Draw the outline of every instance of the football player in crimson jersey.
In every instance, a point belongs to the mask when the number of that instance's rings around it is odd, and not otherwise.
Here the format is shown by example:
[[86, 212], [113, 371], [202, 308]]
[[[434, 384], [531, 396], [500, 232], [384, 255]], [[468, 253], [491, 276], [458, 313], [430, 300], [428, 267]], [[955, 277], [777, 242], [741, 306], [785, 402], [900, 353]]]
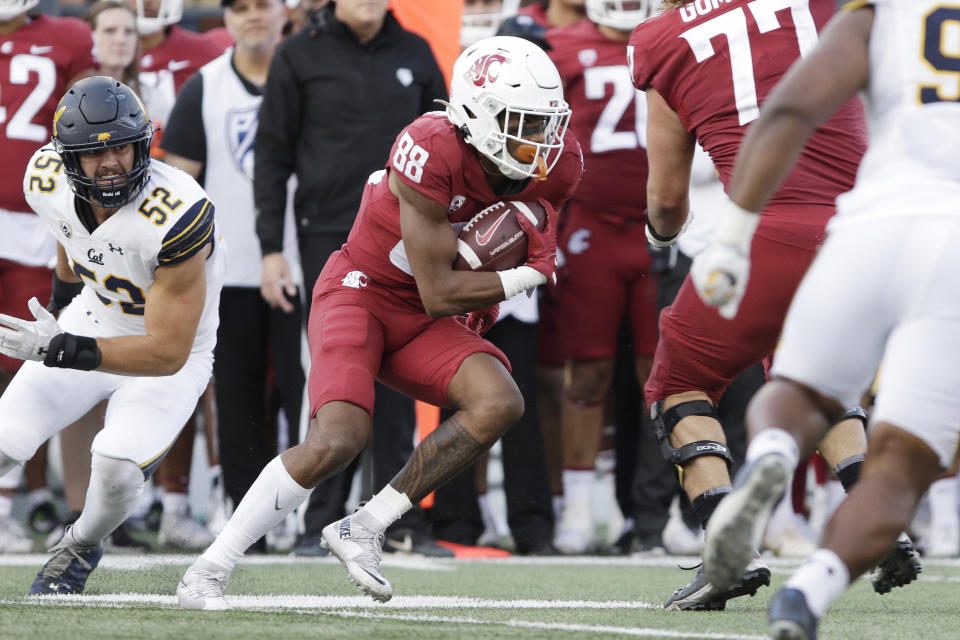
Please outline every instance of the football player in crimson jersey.
[[[21, 176], [36, 147], [50, 139], [50, 126], [58, 99], [76, 78], [93, 71], [91, 29], [81, 20], [74, 18], [56, 18], [46, 15], [30, 15], [29, 11], [38, 4], [38, 0], [0, 0], [0, 150], [0, 230], [0, 313], [16, 316], [27, 315], [26, 301], [32, 297], [45, 301], [50, 298], [52, 273], [48, 266], [56, 252], [56, 242], [45, 230], [24, 199]], [[19, 483], [21, 473], [17, 469], [0, 480], [0, 551], [29, 551], [33, 545], [9, 516], [13, 490]], [[12, 376], [20, 368], [22, 361], [0, 354], [0, 395]], [[45, 446], [32, 463], [38, 469], [40, 478], [45, 476]], [[30, 480], [33, 476], [28, 469], [28, 485], [35, 486]]]
[[201, 67], [220, 55], [224, 49], [222, 44], [204, 35], [181, 28], [178, 24], [182, 17], [182, 0], [127, 0], [128, 4], [137, 11], [137, 25], [140, 36], [141, 54], [140, 73], [141, 95], [159, 133], [154, 139], [153, 157], [162, 157], [159, 146], [163, 127], [174, 104], [176, 94], [185, 81]]
[[[647, 181], [645, 103], [643, 94], [634, 90], [625, 57], [626, 45], [632, 30], [653, 13], [652, 2], [627, 11], [617, 9], [616, 0], [586, 0], [587, 19], [551, 30], [546, 34], [572, 110], [571, 128], [583, 142], [585, 174], [580, 186], [565, 208], [558, 243], [563, 259], [557, 291], [560, 334], [565, 353], [567, 373], [562, 406], [563, 482], [564, 507], [555, 536], [555, 546], [564, 553], [584, 553], [593, 545], [594, 529], [592, 502], [595, 463], [603, 435], [605, 401], [612, 382], [619, 327], [626, 317], [630, 322], [637, 380], [646, 381], [657, 340], [656, 284], [650, 281], [651, 255], [643, 248], [645, 197], [637, 197], [636, 186]], [[613, 542], [622, 532], [612, 531]]]
[[[214, 544], [188, 569], [177, 590], [181, 607], [213, 609], [228, 606], [222, 594], [230, 573], [246, 548], [293, 510], [322, 479], [343, 468], [362, 450], [370, 436], [375, 378], [419, 400], [454, 409], [454, 414], [419, 444], [409, 461], [393, 480], [358, 511], [323, 528], [323, 542], [364, 592], [383, 602], [392, 597], [392, 588], [379, 569], [384, 530], [414, 504], [455, 475], [488, 449], [523, 413], [523, 401], [502, 353], [471, 328], [491, 315], [489, 308], [512, 296], [553, 280], [555, 265], [555, 209], [563, 205], [578, 183], [583, 168], [579, 145], [566, 126], [570, 114], [556, 68], [541, 49], [520, 38], [493, 37], [467, 48], [456, 61], [447, 111], [421, 116], [399, 133], [384, 170], [370, 175], [348, 242], [328, 260], [314, 288], [309, 330], [312, 365], [308, 385], [313, 418], [305, 441], [272, 461], [257, 479]], [[458, 239], [455, 225], [468, 221], [481, 207], [502, 198], [540, 201], [548, 210], [548, 224], [540, 232], [523, 216], [518, 217], [529, 241], [526, 264], [500, 272], [453, 271]]]
[[[752, 242], [753, 275], [741, 303], [739, 297], [716, 309], [704, 305], [688, 276], [674, 302], [660, 315], [660, 338], [645, 392], [665, 457], [682, 470], [682, 482], [703, 527], [730, 488], [730, 456], [716, 410], [717, 401], [728, 384], [748, 367], [772, 355], [790, 300], [823, 238], [825, 222], [835, 213], [834, 198], [852, 187], [866, 141], [863, 108], [858, 98], [851, 98], [812, 134], [792, 173], [771, 198], [761, 216], [726, 216], [716, 232], [718, 243], [749, 222]], [[737, 0], [717, 6], [684, 0], [667, 0], [667, 10], [637, 27], [630, 40], [628, 59], [636, 88], [647, 91], [648, 209], [647, 237], [652, 245], [665, 248], [675, 242], [687, 219], [690, 169], [696, 141], [711, 155], [724, 186], [729, 184], [734, 161], [748, 124], [757, 118], [760, 103], [798, 57], [805, 56], [816, 44], [818, 31], [834, 13], [835, 1], [823, 0], [783, 7], [760, 0]], [[728, 599], [753, 592], [769, 583], [770, 571], [757, 555], [739, 579], [721, 589], [709, 583], [702, 568], [688, 585], [676, 591], [664, 606], [669, 609], [723, 609]], [[856, 481], [866, 443], [860, 417], [843, 420], [820, 446], [831, 466], [849, 468], [845, 489]], [[902, 578], [894, 587], [917, 577], [909, 550], [904, 555], [888, 557], [881, 566], [881, 578], [873, 584], [879, 592], [895, 571]], [[914, 567], [901, 573], [899, 567]]]

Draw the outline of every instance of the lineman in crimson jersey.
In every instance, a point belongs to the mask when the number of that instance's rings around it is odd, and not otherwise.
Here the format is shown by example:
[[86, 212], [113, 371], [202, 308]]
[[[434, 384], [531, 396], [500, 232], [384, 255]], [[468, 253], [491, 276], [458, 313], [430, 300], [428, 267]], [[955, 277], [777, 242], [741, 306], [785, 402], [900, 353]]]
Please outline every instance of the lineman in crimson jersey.
[[184, 82], [204, 65], [216, 58], [223, 52], [224, 47], [207, 36], [184, 29], [178, 25], [182, 17], [183, 0], [128, 0], [128, 4], [137, 11], [137, 26], [141, 43], [140, 79], [142, 97], [158, 130], [154, 140], [154, 157], [163, 157], [159, 145], [162, 134], [162, 128], [172, 110], [176, 96]]
[[[390, 483], [358, 511], [323, 528], [323, 542], [342, 563], [362, 591], [383, 602], [392, 597], [392, 588], [379, 569], [384, 530], [414, 504], [458, 473], [492, 445], [523, 414], [523, 398], [508, 372], [506, 357], [477, 332], [492, 323], [497, 303], [555, 278], [555, 211], [569, 198], [583, 172], [579, 143], [565, 128], [570, 115], [556, 68], [540, 48], [520, 38], [492, 37], [467, 48], [455, 62], [448, 111], [427, 113], [406, 127], [396, 139], [385, 169], [370, 175], [349, 240], [327, 262], [315, 286], [309, 328], [312, 365], [308, 385], [313, 418], [305, 441], [271, 461], [249, 490], [221, 535], [185, 573], [177, 591], [181, 607], [219, 609], [228, 607], [222, 593], [232, 569], [247, 548], [295, 508], [321, 480], [342, 469], [363, 449], [370, 435], [375, 378], [417, 399], [456, 410], [454, 414], [419, 444], [409, 461]], [[543, 203], [549, 213], [547, 227], [540, 232], [523, 216], [517, 217], [529, 240], [526, 264], [499, 272], [453, 271], [458, 239], [455, 225], [467, 222], [478, 209], [502, 198]]]
[[[650, 278], [651, 257], [644, 247], [645, 197], [637, 197], [636, 186], [647, 181], [645, 96], [633, 88], [624, 53], [631, 31], [653, 12], [649, 3], [630, 11], [618, 10], [611, 0], [587, 0], [588, 19], [548, 31], [550, 54], [559, 70], [572, 111], [571, 128], [583, 142], [585, 178], [565, 208], [558, 243], [563, 259], [557, 290], [560, 333], [567, 360], [562, 412], [563, 476], [564, 504], [554, 543], [563, 553], [584, 553], [592, 546], [594, 527], [592, 506], [595, 463], [602, 439], [605, 401], [612, 382], [618, 330], [625, 317], [629, 318], [638, 381], [642, 384], [649, 372], [657, 340], [657, 316], [656, 293]], [[612, 531], [614, 541], [622, 532]]]
[[[853, 97], [812, 134], [792, 173], [770, 200], [762, 215], [746, 218], [756, 228], [751, 253], [755, 273], [738, 309], [734, 301], [717, 310], [702, 303], [688, 276], [674, 302], [660, 317], [660, 340], [645, 391], [665, 457], [682, 470], [682, 483], [704, 528], [718, 503], [730, 490], [729, 453], [715, 407], [726, 386], [744, 370], [773, 353], [790, 300], [824, 235], [825, 222], [834, 214], [834, 197], [851, 188], [866, 143], [863, 105]], [[697, 140], [709, 152], [726, 187], [746, 126], [757, 117], [760, 103], [795, 60], [815, 47], [818, 31], [834, 12], [834, 0], [814, 0], [800, 4], [737, 0], [716, 7], [682, 0], [671, 0], [665, 13], [640, 25], [631, 37], [628, 57], [636, 87], [646, 91], [648, 108], [648, 238], [654, 246], [670, 246], [686, 222], [691, 158]], [[724, 589], [714, 588], [701, 571], [665, 603], [667, 609], [722, 609], [729, 598], [752, 593], [769, 582], [769, 570], [758, 556], [748, 565], [741, 579]], [[856, 481], [866, 444], [861, 422], [856, 417], [845, 421], [819, 447], [830, 464], [843, 471], [845, 489]], [[913, 549], [903, 548], [876, 578], [874, 586], [880, 592], [912, 580], [917, 574]], [[737, 236], [743, 217], [726, 216], [717, 231], [718, 242], [730, 235]], [[690, 275], [697, 278], [696, 261]]]

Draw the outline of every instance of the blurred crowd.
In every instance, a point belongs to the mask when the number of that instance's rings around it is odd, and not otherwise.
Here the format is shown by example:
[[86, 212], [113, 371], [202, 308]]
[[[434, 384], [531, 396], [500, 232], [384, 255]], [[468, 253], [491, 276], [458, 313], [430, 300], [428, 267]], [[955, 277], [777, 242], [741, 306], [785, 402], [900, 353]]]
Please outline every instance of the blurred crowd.
[[[14, 69], [0, 76], [0, 99], [10, 86], [36, 82], [34, 91], [61, 96], [75, 78], [93, 72], [123, 81], [141, 97], [157, 131], [151, 153], [199, 179], [217, 207], [217, 226], [229, 245], [228, 273], [222, 297], [214, 376], [188, 424], [155, 472], [134, 515], [108, 540], [115, 548], [198, 550], [209, 545], [269, 459], [302, 438], [309, 418], [304, 386], [309, 355], [304, 347], [312, 288], [328, 256], [346, 241], [369, 174], [382, 168], [401, 128], [448, 97], [450, 68], [461, 48], [498, 33], [526, 38], [546, 49], [567, 82], [581, 93], [570, 123], [585, 150], [585, 190], [560, 213], [558, 286], [505, 301], [488, 338], [509, 356], [527, 412], [493, 452], [390, 527], [383, 550], [443, 557], [506, 550], [521, 554], [697, 554], [704, 534], [672, 467], [663, 457], [642, 391], [657, 346], [657, 316], [674, 298], [694, 256], [707, 246], [726, 196], [709, 157], [698, 148], [689, 189], [694, 220], [675, 247], [649, 248], [644, 238], [644, 185], [630, 180], [633, 167], [645, 174], [645, 98], [631, 86], [624, 49], [636, 20], [590, 0], [397, 0], [365, 3], [358, 0], [64, 0], [0, 2], [0, 64], [6, 37], [55, 16], [70, 16], [47, 29], [77, 29], [82, 38], [48, 78], [41, 63], [25, 76]], [[26, 552], [53, 544], [83, 508], [89, 474], [91, 441], [103, 423], [104, 405], [74, 423], [23, 467], [0, 479], [0, 553]], [[378, 386], [373, 443], [361, 461], [317, 486], [306, 505], [256, 544], [255, 549], [321, 556], [320, 530], [394, 475], [440, 417], [439, 411]], [[27, 298], [50, 299], [55, 242], [31, 219], [22, 195], [23, 168], [34, 150], [49, 139], [49, 124], [6, 114], [0, 200], [0, 311], [24, 318]], [[780, 502], [763, 543], [769, 553], [802, 558], [815, 550], [817, 535], [844, 492], [832, 470], [817, 454], [797, 470], [789, 500]], [[935, 482], [912, 532], [919, 547], [932, 556], [960, 556], [960, 495], [956, 476]], [[730, 386], [718, 407], [736, 469], [745, 448], [744, 409], [765, 378], [759, 363]], [[321, 30], [333, 34], [322, 59], [305, 51], [303, 42]], [[20, 364], [1, 358], [0, 390]], [[613, 264], [630, 283], [615, 282], [606, 270]], [[431, 48], [418, 47], [409, 32], [425, 38]], [[612, 158], [621, 170], [607, 171]]]

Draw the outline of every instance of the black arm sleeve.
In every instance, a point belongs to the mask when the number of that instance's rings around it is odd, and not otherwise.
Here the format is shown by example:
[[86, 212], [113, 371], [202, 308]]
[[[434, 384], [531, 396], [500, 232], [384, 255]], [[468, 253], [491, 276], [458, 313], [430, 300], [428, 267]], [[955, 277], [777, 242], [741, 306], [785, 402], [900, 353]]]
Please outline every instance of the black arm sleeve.
[[176, 99], [175, 104], [166, 124], [160, 146], [165, 151], [192, 160], [206, 163], [206, 142], [202, 110], [203, 88], [203, 76], [199, 73], [194, 73], [182, 87]]
[[254, 199], [256, 211], [256, 230], [263, 254], [282, 251], [283, 246], [284, 213], [286, 207], [287, 181], [294, 171], [301, 114], [301, 88], [290, 58], [297, 54], [290, 49], [311, 45], [310, 39], [294, 37], [279, 46], [269, 70], [259, 117], [259, 123], [254, 145], [255, 160], [254, 167]]

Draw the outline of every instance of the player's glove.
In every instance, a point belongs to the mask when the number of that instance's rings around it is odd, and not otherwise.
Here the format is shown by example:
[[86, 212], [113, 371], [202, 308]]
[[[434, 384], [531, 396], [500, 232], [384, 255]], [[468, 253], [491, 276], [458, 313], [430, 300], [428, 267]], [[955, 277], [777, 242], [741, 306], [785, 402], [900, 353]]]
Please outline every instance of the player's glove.
[[535, 270], [544, 276], [548, 283], [556, 284], [557, 255], [556, 226], [557, 213], [551, 204], [543, 198], [538, 198], [538, 202], [544, 207], [547, 215], [543, 230], [539, 230], [525, 215], [518, 214], [518, 222], [528, 239], [527, 257], [525, 265]]
[[456, 320], [467, 328], [481, 336], [485, 334], [496, 322], [499, 315], [499, 303], [493, 306], [454, 317]]
[[23, 320], [4, 314], [0, 314], [0, 352], [10, 357], [25, 360], [43, 361], [49, 352], [49, 346], [52, 339], [63, 332], [56, 320], [39, 302], [35, 296], [28, 301], [28, 307], [36, 321]]
[[750, 268], [749, 254], [753, 236], [760, 219], [760, 214], [745, 210], [730, 200], [727, 211], [719, 225], [712, 245], [694, 258], [690, 271], [693, 283], [702, 300], [708, 305], [717, 307], [721, 316], [728, 319], [734, 318], [746, 289]]
[[694, 217], [693, 211], [688, 211], [686, 220], [680, 230], [675, 234], [671, 236], [662, 236], [655, 231], [651, 226], [648, 217], [645, 226], [645, 234], [648, 242], [651, 247], [659, 249], [670, 247], [674, 245], [679, 237], [689, 226]]

